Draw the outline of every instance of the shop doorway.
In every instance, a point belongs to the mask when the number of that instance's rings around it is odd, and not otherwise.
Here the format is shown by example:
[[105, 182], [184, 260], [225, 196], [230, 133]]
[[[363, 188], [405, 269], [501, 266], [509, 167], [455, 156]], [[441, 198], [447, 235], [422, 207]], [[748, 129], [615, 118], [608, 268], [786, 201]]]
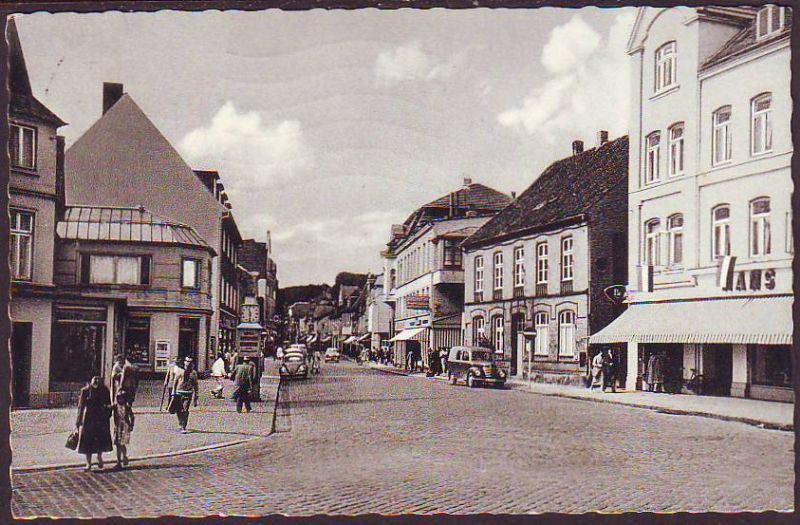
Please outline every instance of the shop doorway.
[[12, 371], [13, 391], [12, 406], [16, 407], [29, 406], [30, 382], [30, 375], [32, 344], [32, 323], [28, 322], [12, 322], [12, 329], [11, 345], [12, 359]]
[[53, 329], [51, 348], [50, 379], [51, 390], [57, 392], [67, 392], [80, 390], [95, 375], [102, 375], [102, 362], [105, 345], [106, 323], [106, 309], [102, 307], [82, 307], [60, 306], [55, 309], [56, 318]]
[[408, 369], [413, 370], [417, 370], [418, 364], [421, 359], [422, 355], [421, 349], [421, 345], [420, 341], [414, 340], [406, 340], [405, 343], [406, 360], [408, 361], [408, 357], [409, 351], [412, 355], [411, 362], [406, 363]]
[[728, 344], [709, 344], [703, 346], [703, 361], [704, 393], [717, 396], [730, 396], [732, 379], [732, 345]]
[[660, 381], [662, 390], [672, 393], [680, 393], [682, 388], [683, 344], [644, 344], [639, 346], [640, 350], [639, 369], [639, 375], [644, 389], [651, 390], [656, 381]]
[[199, 327], [199, 318], [180, 317], [179, 321], [178, 360], [178, 362], [182, 362], [186, 357], [191, 357], [195, 363], [196, 370], [198, 366]]

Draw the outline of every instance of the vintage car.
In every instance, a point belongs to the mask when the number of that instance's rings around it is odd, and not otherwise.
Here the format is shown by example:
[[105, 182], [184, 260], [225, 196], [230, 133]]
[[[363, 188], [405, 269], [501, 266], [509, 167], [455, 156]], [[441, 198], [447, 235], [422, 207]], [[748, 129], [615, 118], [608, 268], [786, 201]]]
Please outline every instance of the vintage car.
[[308, 357], [306, 353], [290, 347], [289, 349], [285, 351], [279, 371], [280, 377], [296, 378], [294, 377], [307, 378], [309, 371]]
[[340, 362], [340, 354], [337, 348], [331, 347], [326, 349], [324, 356], [324, 360], [327, 364], [327, 362]]
[[299, 343], [294, 344], [290, 345], [286, 351], [298, 351], [304, 353], [304, 354], [308, 354], [308, 348], [305, 344]]
[[483, 386], [491, 385], [500, 388], [504, 386], [506, 379], [506, 373], [495, 364], [492, 350], [480, 347], [457, 346], [450, 349], [447, 364], [448, 380], [455, 386], [459, 380], [464, 381], [467, 386], [471, 388], [482, 385]]

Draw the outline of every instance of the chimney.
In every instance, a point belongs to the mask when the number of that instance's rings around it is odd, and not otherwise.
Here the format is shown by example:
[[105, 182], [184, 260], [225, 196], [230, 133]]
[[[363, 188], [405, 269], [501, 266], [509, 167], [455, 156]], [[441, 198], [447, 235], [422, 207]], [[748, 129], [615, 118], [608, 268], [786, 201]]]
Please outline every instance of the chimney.
[[123, 84], [119, 83], [103, 82], [103, 115], [123, 96]]
[[56, 193], [56, 216], [60, 218], [65, 210], [65, 165], [64, 159], [65, 149], [65, 137], [57, 134], [56, 141], [56, 169], [55, 173]]
[[463, 186], [465, 187], [469, 187], [472, 183], [472, 179], [468, 177], [464, 177], [463, 182]]
[[572, 143], [572, 150], [574, 156], [583, 152], [584, 146], [583, 141], [579, 140], [574, 140]]
[[608, 142], [608, 131], [604, 130], [600, 130], [597, 135], [597, 144], [599, 148], [601, 146]]

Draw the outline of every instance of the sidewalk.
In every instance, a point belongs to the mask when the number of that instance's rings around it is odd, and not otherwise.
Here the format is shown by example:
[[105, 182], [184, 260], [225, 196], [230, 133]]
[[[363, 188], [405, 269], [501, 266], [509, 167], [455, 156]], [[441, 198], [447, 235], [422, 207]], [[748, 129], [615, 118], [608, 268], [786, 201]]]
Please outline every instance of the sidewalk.
[[[261, 384], [261, 402], [253, 402], [253, 412], [238, 414], [230, 394], [233, 390], [231, 381], [226, 381], [225, 399], [215, 399], [209, 393], [216, 383], [211, 380], [201, 380], [199, 406], [191, 409], [188, 427], [190, 434], [179, 433], [176, 416], [166, 412], [166, 400], [163, 411], [159, 411], [161, 381], [143, 381], [134, 404], [135, 426], [127, 452], [132, 463], [140, 460], [188, 453], [238, 444], [251, 439], [270, 435], [274, 403], [278, 385], [278, 379], [263, 377]], [[12, 470], [18, 471], [62, 468], [85, 465], [85, 457], [63, 446], [68, 435], [75, 426], [76, 408], [12, 410], [10, 443], [12, 452]], [[115, 452], [103, 454], [108, 469], [117, 461]]]
[[[528, 381], [510, 378], [506, 384], [511, 389], [531, 392], [536, 394], [600, 402], [615, 403], [672, 414], [691, 415], [741, 422], [766, 428], [793, 431], [794, 404], [740, 398], [656, 393], [637, 391], [619, 391], [615, 394], [610, 392], [604, 393], [596, 390], [591, 392], [585, 388], [547, 383], [532, 382], [529, 389]], [[403, 369], [378, 364], [370, 363], [370, 367], [384, 372], [415, 377], [427, 378], [422, 372], [412, 374]], [[438, 376], [434, 379], [446, 381], [446, 377]]]

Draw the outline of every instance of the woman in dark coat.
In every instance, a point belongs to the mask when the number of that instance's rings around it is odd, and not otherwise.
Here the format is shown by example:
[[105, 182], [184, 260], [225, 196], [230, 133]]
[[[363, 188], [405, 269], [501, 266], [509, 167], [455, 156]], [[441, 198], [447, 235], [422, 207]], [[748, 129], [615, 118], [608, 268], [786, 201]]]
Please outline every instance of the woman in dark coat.
[[91, 454], [97, 454], [97, 463], [99, 468], [103, 468], [102, 452], [109, 452], [113, 450], [110, 427], [111, 405], [110, 391], [102, 382], [100, 376], [94, 376], [89, 383], [81, 389], [80, 394], [76, 424], [79, 430], [78, 452], [86, 455], [86, 469], [91, 471]]

